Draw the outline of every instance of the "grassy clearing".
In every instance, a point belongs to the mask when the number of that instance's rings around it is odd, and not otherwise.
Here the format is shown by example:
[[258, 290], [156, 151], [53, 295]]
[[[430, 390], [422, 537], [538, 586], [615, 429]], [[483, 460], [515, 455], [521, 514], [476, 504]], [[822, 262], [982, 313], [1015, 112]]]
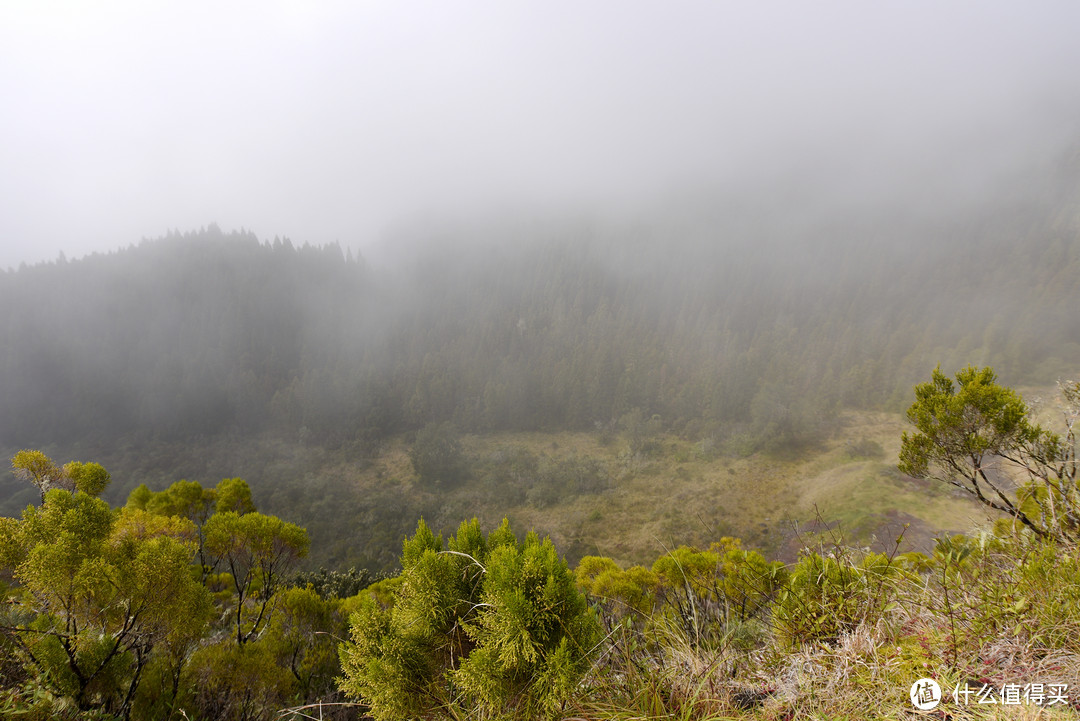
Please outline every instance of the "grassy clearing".
[[[904, 477], [895, 470], [900, 435], [907, 423], [899, 414], [847, 412], [832, 438], [817, 447], [802, 449], [797, 458], [758, 453], [747, 457], [723, 456], [707, 443], [664, 435], [656, 436], [648, 454], [631, 455], [626, 437], [605, 438], [595, 433], [505, 433], [462, 438], [473, 472], [469, 481], [453, 489], [422, 488], [409, 461], [409, 439], [400, 435], [373, 448], [324, 448], [284, 442], [279, 438], [214, 438], [195, 445], [159, 445], [150, 450], [131, 448], [48, 449], [54, 457], [98, 460], [114, 474], [109, 501], [123, 503], [128, 492], [141, 482], [158, 491], [180, 478], [214, 484], [223, 477], [243, 476], [250, 482], [262, 509], [307, 527], [314, 540], [310, 565], [394, 567], [401, 541], [422, 514], [438, 530], [451, 531], [462, 518], [478, 517], [486, 527], [494, 527], [506, 515], [519, 527], [532, 528], [551, 537], [572, 563], [584, 555], [609, 555], [621, 564], [647, 563], [668, 548], [684, 544], [704, 546], [724, 535], [736, 536], [770, 556], [793, 560], [800, 545], [799, 534], [839, 524], [855, 542], [884, 548], [908, 524], [905, 547], [925, 550], [940, 531], [965, 531], [985, 521], [983, 510], [941, 486]], [[502, 492], [503, 479], [485, 478], [497, 453], [519, 447], [541, 459], [596, 459], [609, 477], [608, 487], [600, 492], [553, 494], [543, 505]], [[11, 492], [5, 514], [16, 515], [33, 499], [31, 491], [8, 480]]]
[[[442, 495], [447, 505], [473, 505], [472, 514], [495, 522], [505, 514], [519, 524], [551, 536], [573, 561], [585, 554], [609, 556], [624, 565], [647, 562], [659, 552], [680, 544], [705, 545], [725, 534], [742, 538], [748, 545], [790, 560], [798, 546], [798, 530], [840, 525], [854, 542], [887, 547], [907, 522], [904, 550], [930, 549], [932, 537], [943, 531], [961, 532], [986, 521], [979, 506], [939, 485], [903, 477], [894, 469], [904, 420], [896, 414], [849, 412], [836, 436], [818, 448], [805, 450], [796, 461], [759, 453], [742, 459], [701, 452], [701, 444], [667, 435], [659, 436], [652, 455], [631, 459], [625, 439], [602, 444], [594, 433], [521, 433], [466, 437], [464, 446], [479, 464], [504, 448], [519, 447], [546, 458], [593, 458], [603, 463], [611, 478], [611, 486], [600, 494], [568, 494], [543, 508], [526, 502], [500, 506], [486, 502], [477, 480]], [[412, 476], [403, 442], [390, 445], [376, 464], [357, 479], [359, 493], [380, 479], [397, 478], [405, 485]], [[854, 452], [861, 448], [875, 452], [871, 459]]]

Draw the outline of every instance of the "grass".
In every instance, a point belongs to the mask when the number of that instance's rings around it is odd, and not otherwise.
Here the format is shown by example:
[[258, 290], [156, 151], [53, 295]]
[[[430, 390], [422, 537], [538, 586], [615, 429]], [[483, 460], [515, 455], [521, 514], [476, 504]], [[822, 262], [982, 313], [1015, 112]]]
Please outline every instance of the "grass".
[[[624, 438], [605, 443], [590, 433], [505, 433], [463, 439], [477, 476], [456, 488], [438, 491], [422, 487], [413, 473], [404, 436], [387, 441], [376, 453], [361, 457], [349, 450], [282, 444], [279, 439], [215, 440], [196, 447], [157, 447], [150, 455], [121, 450], [112, 457], [80, 454], [81, 458], [102, 460], [118, 479], [116, 493], [145, 481], [157, 489], [181, 476], [212, 483], [223, 476], [247, 475], [261, 509], [305, 524], [316, 538], [313, 546], [345, 558], [363, 544], [387, 546], [391, 559], [400, 547], [384, 540], [398, 531], [392, 523], [377, 538], [357, 518], [367, 508], [371, 525], [396, 510], [386, 499], [403, 503], [404, 534], [415, 528], [414, 508], [424, 509], [433, 527], [453, 528], [463, 518], [478, 516], [489, 529], [507, 514], [516, 528], [532, 528], [550, 537], [573, 565], [585, 553], [612, 557], [621, 567], [651, 563], [667, 549], [683, 544], [704, 547], [722, 535], [737, 536], [769, 557], [794, 561], [803, 547], [836, 540], [820, 554], [854, 566], [869, 546], [891, 551], [897, 570], [884, 582], [839, 589], [838, 601], [821, 601], [821, 617], [834, 613], [849, 599], [862, 615], [845, 621], [839, 633], [815, 636], [813, 622], [795, 632], [784, 628], [774, 605], [749, 621], [728, 619], [704, 642], [674, 621], [662, 598], [651, 617], [629, 619], [607, 610], [608, 643], [563, 720], [794, 721], [805, 719], [916, 718], [906, 695], [915, 678], [934, 677], [948, 690], [959, 684], [1065, 683], [1072, 691], [1072, 707], [946, 705], [928, 718], [1063, 721], [1080, 715], [1080, 552], [1005, 538], [993, 539], [954, 569], [939, 557], [927, 571], [896, 555], [911, 549], [933, 551], [931, 539], [945, 531], [967, 531], [986, 522], [982, 509], [943, 486], [904, 477], [894, 470], [904, 419], [894, 414], [849, 412], [833, 438], [792, 458], [763, 453], [738, 458], [707, 452], [694, 440], [660, 434], [653, 455], [631, 458]], [[550, 504], [496, 503], [481, 476], [491, 459], [513, 446], [550, 459], [593, 458], [604, 464], [611, 486], [598, 492], [563, 495]], [[805, 598], [772, 603], [806, 603], [816, 590], [812, 583]]]
[[[694, 441], [665, 436], [660, 440], [661, 453], [636, 464], [626, 461], [624, 441], [601, 445], [593, 434], [505, 434], [467, 438], [467, 447], [474, 456], [483, 458], [502, 446], [522, 446], [537, 454], [590, 456], [604, 461], [613, 477], [613, 487], [599, 495], [570, 496], [551, 506], [539, 509], [522, 504], [495, 511], [512, 514], [516, 522], [550, 535], [561, 548], [573, 543], [625, 565], [648, 562], [663, 547], [681, 544], [705, 545], [722, 535], [739, 536], [749, 544], [791, 559], [793, 528], [822, 520], [857, 532], [855, 540], [871, 544], [873, 534], [883, 531], [891, 539], [900, 518], [916, 528], [908, 534], [909, 548], [928, 549], [932, 537], [943, 531], [964, 531], [986, 520], [978, 506], [934, 484], [902, 477], [894, 470], [903, 420], [899, 416], [881, 413], [850, 413], [838, 434], [822, 447], [804, 451], [799, 460], [784, 460], [762, 453], [743, 458], [702, 455]], [[860, 439], [878, 443], [886, 455], [876, 459], [851, 458], [844, 449]]]
[[[1080, 577], [1080, 558], [1075, 549], [1044, 547], [1030, 541], [997, 540], [940, 583], [934, 580], [945, 562], [940, 555], [929, 573], [913, 573], [897, 558], [897, 569], [882, 586], [852, 586], [841, 593], [881, 595], [882, 604], [868, 598], [856, 605], [867, 612], [835, 636], [818, 636], [809, 626], [794, 644], [777, 634], [775, 606], [761, 617], [766, 630], [750, 647], [721, 642], [694, 646], [676, 624], [668, 623], [662, 605], [654, 613], [652, 626], [643, 626], [633, 652], [615, 653], [613, 666], [593, 677], [593, 695], [581, 704], [580, 718], [787, 721], [806, 719], [899, 719], [930, 718], [1064, 721], [1080, 714], [1080, 599], [1063, 592]], [[955, 687], [968, 685], [977, 692], [984, 684], [999, 693], [1004, 686], [1065, 684], [1069, 703], [1055, 706], [978, 704], [975, 694], [965, 703], [951, 698]], [[937, 679], [946, 694], [941, 706], [934, 713], [916, 714], [907, 696], [914, 680], [927, 677]], [[1000, 603], [1000, 596], [1015, 590], [1028, 598], [1023, 608]], [[858, 551], [837, 546], [840, 563], [858, 565]], [[1059, 585], [1044, 583], [1047, 572], [1059, 579]], [[617, 650], [626, 640], [617, 638], [612, 644]], [[1042, 633], [1055, 626], [1056, 636]], [[780, 596], [775, 604], [791, 603]]]
[[[939, 531], [964, 531], [986, 519], [979, 507], [937, 485], [901, 477], [895, 470], [900, 434], [907, 424], [897, 413], [847, 412], [832, 438], [791, 458], [759, 453], [746, 457], [727, 457], [697, 440], [659, 435], [656, 453], [644, 458], [629, 458], [627, 441], [618, 435], [607, 443], [596, 433], [506, 433], [464, 437], [464, 446], [480, 476], [486, 459], [499, 450], [516, 446], [553, 459], [573, 457], [599, 459], [611, 478], [610, 488], [600, 493], [561, 496], [545, 507], [495, 500], [477, 477], [457, 488], [435, 492], [419, 486], [408, 457], [409, 443], [401, 436], [382, 443], [375, 452], [287, 443], [276, 437], [206, 439], [196, 444], [158, 444], [152, 448], [46, 449], [56, 459], [98, 460], [113, 473], [113, 485], [105, 497], [120, 504], [139, 482], [158, 490], [181, 478], [214, 484], [223, 477], [242, 476], [251, 483], [259, 508], [307, 527], [314, 541], [309, 566], [393, 566], [402, 536], [412, 531], [420, 514], [442, 530], [452, 530], [462, 518], [476, 516], [490, 528], [509, 515], [517, 526], [548, 534], [573, 563], [581, 554], [607, 555], [624, 565], [650, 562], [662, 548], [685, 544], [704, 546], [723, 535], [735, 536], [773, 556], [792, 561], [799, 548], [794, 528], [806, 529], [821, 521], [832, 527], [839, 523], [858, 543], [886, 545], [908, 522], [907, 544], [924, 550]], [[33, 498], [32, 488], [21, 489], [11, 478], [2, 489], [13, 491], [2, 512], [16, 516]], [[878, 458], [852, 457], [848, 450], [859, 443], [877, 444], [884, 454]], [[400, 521], [385, 517], [385, 506], [402, 511]]]

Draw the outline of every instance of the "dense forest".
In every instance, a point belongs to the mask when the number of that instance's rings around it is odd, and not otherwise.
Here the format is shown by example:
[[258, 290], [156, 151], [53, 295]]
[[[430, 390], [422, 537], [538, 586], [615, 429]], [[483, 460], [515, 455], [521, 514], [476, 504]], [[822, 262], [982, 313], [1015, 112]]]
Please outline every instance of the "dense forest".
[[913, 721], [1077, 721], [1080, 717], [1080, 58], [1080, 3], [866, 3], [486, 3], [471, 13], [447, 2], [109, 3], [0, 2], [0, 617], [0, 721]]
[[[1080, 343], [1080, 154], [1036, 175], [1004, 182], [978, 202], [906, 213], [792, 196], [783, 216], [737, 192], [716, 203], [685, 202], [631, 221], [501, 218], [402, 229], [378, 263], [344, 250], [209, 228], [145, 241], [113, 253], [23, 267], [0, 274], [0, 442], [15, 471], [1, 480], [0, 589], [0, 710], [36, 718], [272, 718], [281, 708], [314, 703], [321, 718], [626, 716], [712, 719], [732, 712], [770, 720], [841, 708], [850, 715], [896, 707], [888, 694], [922, 673], [947, 682], [1027, 683], [1029, 702], [1067, 714], [1075, 677], [1077, 600], [1047, 579], [1076, 579], [1077, 499], [1074, 434], [1080, 385], [1061, 385], [1065, 426], [1043, 431], [1039, 412], [996, 380], [1045, 385], [1075, 371]], [[851, 495], [818, 525], [798, 528], [810, 502]], [[994, 523], [971, 536], [941, 534], [980, 515]], [[898, 438], [896, 413], [907, 406], [917, 434]], [[991, 457], [1017, 464], [1013, 471], [988, 468]], [[549, 524], [558, 545], [528, 529]]]
[[364, 442], [448, 420], [465, 432], [517, 429], [594, 429], [635, 409], [688, 436], [748, 434], [755, 444], [800, 442], [824, 431], [836, 407], [899, 408], [927, 367], [987, 363], [1013, 382], [1050, 381], [1070, 370], [1080, 344], [1080, 324], [1071, 305], [1077, 294], [1080, 158], [1074, 154], [1036, 187], [1010, 186], [970, 207], [886, 216], [856, 208], [784, 213], [729, 199], [706, 214], [699, 209], [636, 223], [494, 221], [402, 234], [398, 261], [377, 268], [337, 246], [314, 247], [217, 229], [171, 234], [110, 254], [46, 263], [0, 274], [0, 405], [0, 446], [15, 447], [109, 439], [178, 439], [269, 430], [319, 445]]
[[[917, 212], [899, 201], [839, 200], [798, 181], [770, 189], [784, 203], [765, 202], [759, 188], [736, 189], [641, 210], [633, 221], [583, 217], [504, 216], [405, 226], [370, 261], [334, 245], [318, 247], [210, 226], [79, 259], [64, 259], [0, 273], [0, 449], [43, 448], [59, 458], [96, 459], [114, 469], [115, 481], [105, 497], [119, 503], [141, 482], [158, 491], [182, 477], [213, 484], [223, 477], [246, 476], [267, 509], [308, 527], [314, 540], [310, 563], [392, 570], [398, 541], [422, 515], [448, 531], [482, 504], [494, 517], [524, 500], [532, 507], [608, 486], [615, 472], [567, 454], [499, 449], [456, 472], [483, 487], [447, 506], [444, 487], [394, 483], [375, 480], [361, 491], [345, 476], [428, 428], [483, 435], [522, 431], [594, 433], [602, 440], [618, 434], [637, 453], [645, 436], [658, 434], [734, 454], [797, 452], [832, 436], [845, 409], [901, 410], [912, 388], [934, 366], [992, 365], [1010, 383], [1049, 384], [1076, 371], [1080, 332], [1073, 301], [1080, 296], [1080, 153], [1071, 150], [1051, 166], [988, 181], [983, 193], [962, 202], [920, 202]], [[6, 475], [0, 512], [14, 516], [34, 498], [30, 489]], [[757, 544], [775, 549], [776, 513]]]
[[182, 480], [157, 493], [140, 484], [119, 509], [97, 497], [110, 483], [110, 472], [94, 462], [58, 464], [38, 450], [22, 450], [10, 460], [16, 476], [40, 490], [40, 502], [0, 524], [0, 713], [24, 718], [114, 721], [134, 719], [506, 719], [679, 719], [697, 721], [889, 717], [912, 707], [964, 718], [976, 704], [994, 703], [988, 718], [1072, 719], [1080, 708], [1080, 504], [1075, 427], [1080, 414], [1080, 382], [1060, 386], [1065, 424], [1044, 429], [1018, 394], [998, 384], [993, 369], [968, 367], [952, 378], [939, 371], [917, 387], [908, 414], [914, 429], [901, 439], [900, 466], [914, 477], [953, 485], [999, 514], [996, 522], [970, 535], [942, 535], [929, 553], [899, 552], [903, 533], [886, 553], [851, 546], [837, 528], [804, 536], [797, 561], [770, 560], [731, 537], [668, 549], [648, 565], [621, 566], [608, 556], [586, 555], [572, 568], [549, 538], [516, 532], [507, 519], [487, 529], [474, 517], [446, 538], [421, 521], [401, 545], [400, 572], [376, 580], [363, 571], [292, 573], [312, 543], [304, 528], [256, 510], [256, 499], [242, 478], [224, 479], [213, 488]]

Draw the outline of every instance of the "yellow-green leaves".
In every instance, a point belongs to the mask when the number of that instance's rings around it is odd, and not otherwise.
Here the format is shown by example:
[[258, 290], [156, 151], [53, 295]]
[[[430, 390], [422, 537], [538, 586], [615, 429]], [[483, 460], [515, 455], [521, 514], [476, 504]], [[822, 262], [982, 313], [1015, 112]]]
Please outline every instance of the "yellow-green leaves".
[[[1076, 513], [1076, 468], [1071, 424], [1064, 440], [1031, 421], [1027, 407], [1015, 391], [997, 384], [993, 369], [968, 367], [956, 373], [956, 384], [938, 369], [933, 370], [931, 381], [915, 387], [916, 400], [906, 413], [916, 432], [903, 434], [898, 469], [915, 477], [932, 478], [961, 488], [986, 506], [1005, 513], [1040, 537], [1066, 540], [1080, 538], [1080, 514]], [[1035, 483], [1018, 494], [1011, 489], [1012, 480], [1003, 480], [1010, 472], [1019, 474]]]
[[250, 488], [245, 480], [241, 478], [226, 478], [219, 482], [214, 492], [216, 499], [216, 512], [223, 512], [232, 511], [241, 514], [250, 513], [256, 511]]
[[142, 502], [145, 509], [153, 514], [185, 517], [199, 524], [203, 523], [213, 511], [215, 506], [215, 497], [212, 489], [204, 489], [199, 482], [180, 480], [158, 493], [154, 493], [147, 497], [140, 489], [136, 488], [128, 502], [136, 504]]
[[[6, 612], [5, 651], [16, 648], [26, 674], [58, 703], [110, 718], [166, 718], [193, 711], [199, 718], [254, 718], [286, 703], [297, 689], [306, 697], [331, 691], [336, 664], [334, 640], [345, 632], [340, 600], [324, 600], [307, 587], [278, 594], [292, 565], [308, 551], [309, 541], [305, 530], [275, 517], [255, 513], [249, 486], [240, 478], [227, 478], [211, 489], [183, 480], [156, 494], [143, 484], [133, 491], [125, 507], [115, 510], [97, 496], [106, 486], [110, 476], [100, 464], [73, 462], [60, 468], [39, 451], [22, 451], [13, 460], [14, 471], [38, 484], [44, 493], [41, 507], [28, 506], [21, 519], [0, 518], [0, 570], [9, 570], [19, 586]], [[229, 588], [210, 590], [202, 581], [228, 579]], [[224, 565], [226, 573], [211, 575], [214, 565]]]
[[[275, 517], [256, 513], [239, 514], [233, 511], [213, 514], [203, 527], [205, 553], [217, 558], [232, 577], [237, 596], [233, 615], [238, 645], [245, 643], [262, 629], [272, 596], [282, 583], [284, 572], [308, 552], [309, 540], [305, 529]], [[244, 616], [248, 599], [256, 602], [245, 623]]]
[[305, 529], [275, 517], [257, 513], [238, 514], [233, 511], [213, 514], [204, 527], [207, 551], [213, 554], [256, 566], [266, 571], [277, 570], [306, 555], [310, 543]]
[[197, 547], [197, 542], [195, 525], [188, 519], [176, 516], [161, 516], [135, 508], [126, 507], [119, 510], [110, 535], [110, 543], [116, 547], [135, 545], [158, 537], [168, 537], [186, 546], [189, 554], [194, 554]]
[[72, 481], [76, 490], [84, 492], [91, 496], [99, 496], [111, 481], [110, 473], [98, 463], [85, 463], [73, 461], [66, 464], [63, 468], [63, 474]]
[[61, 487], [64, 480], [63, 470], [59, 467], [41, 451], [35, 450], [20, 450], [12, 459], [12, 471], [18, 478], [32, 482], [40, 490], [42, 502], [44, 503], [46, 493], [53, 488]]
[[371, 598], [364, 600], [351, 620], [352, 641], [342, 646], [343, 690], [370, 703], [372, 713], [378, 720], [414, 716], [440, 707], [457, 709], [466, 714], [535, 717], [553, 712], [575, 689], [598, 637], [598, 624], [550, 541], [529, 533], [524, 543], [517, 541], [506, 522], [485, 537], [475, 519], [462, 524], [446, 545], [422, 522], [404, 547], [402, 580], [390, 609], [384, 610]]
[[1028, 421], [1026, 407], [1020, 396], [1010, 389], [998, 385], [992, 369], [969, 366], [956, 374], [956, 384], [938, 369], [934, 370], [930, 382], [915, 387], [916, 400], [906, 414], [918, 432], [911, 436], [904, 433], [900, 467], [903, 471], [918, 477], [925, 477], [930, 472], [959, 473], [966, 477], [977, 472], [983, 459], [1004, 452], [1011, 452], [1026, 443], [1034, 442], [1043, 431]]
[[30, 481], [39, 488], [43, 502], [48, 491], [57, 488], [84, 492], [91, 496], [97, 496], [106, 488], [111, 479], [109, 473], [100, 464], [72, 461], [61, 467], [56, 464], [42, 452], [37, 450], [21, 450], [12, 459], [12, 471], [18, 478]]
[[[47, 492], [41, 508], [27, 507], [21, 521], [6, 520], [0, 527], [0, 557], [27, 591], [16, 598], [20, 608], [17, 615], [33, 619], [28, 625], [12, 629], [39, 675], [54, 693], [73, 696], [81, 708], [97, 708], [109, 714], [126, 716], [141, 670], [153, 648], [176, 634], [183, 626], [206, 623], [206, 591], [191, 575], [190, 568], [195, 549], [192, 524], [184, 519], [157, 517], [137, 509], [112, 510], [106, 502], [82, 492], [72, 493], [55, 489]], [[93, 468], [82, 478], [101, 479], [101, 474]]]

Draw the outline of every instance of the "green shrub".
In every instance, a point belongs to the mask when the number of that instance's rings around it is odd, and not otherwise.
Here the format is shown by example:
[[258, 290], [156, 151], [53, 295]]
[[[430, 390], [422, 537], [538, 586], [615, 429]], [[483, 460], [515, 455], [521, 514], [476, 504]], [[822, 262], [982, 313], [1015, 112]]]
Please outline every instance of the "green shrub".
[[1049, 648], [1063, 648], [1080, 654], [1080, 556], [1075, 548], [1064, 547], [1057, 543], [1041, 543], [1015, 567], [1009, 610], [1014, 613], [1031, 638]]
[[688, 638], [696, 642], [718, 636], [730, 626], [747, 621], [765, 609], [786, 579], [786, 571], [780, 562], [768, 562], [758, 552], [744, 550], [739, 539], [725, 537], [704, 551], [682, 546], [658, 559], [651, 568], [659, 580], [658, 597], [680, 621]]
[[869, 553], [856, 562], [846, 549], [838, 549], [832, 556], [813, 552], [804, 553], [791, 570], [790, 575], [773, 606], [773, 614], [777, 635], [792, 646], [817, 641], [835, 641], [843, 632], [853, 630], [861, 621], [877, 618], [890, 600], [893, 588], [889, 581], [900, 572], [891, 558], [879, 553]]
[[250, 721], [273, 718], [277, 710], [283, 707], [291, 695], [295, 683], [290, 673], [276, 663], [272, 647], [259, 642], [238, 645], [227, 641], [202, 648], [195, 653], [185, 674], [194, 696], [192, 706], [201, 718], [229, 721]]
[[296, 574], [289, 585], [300, 588], [310, 586], [315, 593], [324, 598], [335, 598], [344, 599], [355, 595], [361, 590], [369, 586], [373, 581], [372, 574], [365, 569], [357, 570], [354, 566], [345, 571], [329, 570], [321, 566], [317, 571], [309, 571]]
[[655, 606], [658, 577], [653, 571], [640, 566], [635, 566], [623, 571], [610, 557], [584, 556], [575, 571], [576, 582], [590, 595], [598, 599], [606, 606], [606, 611], [616, 619], [630, 614], [633, 618], [645, 618], [652, 614]]
[[852, 459], [865, 459], [878, 460], [884, 458], [886, 454], [880, 443], [871, 439], [861, 438], [857, 441], [848, 440], [845, 444], [845, 452], [848, 457]]
[[469, 464], [463, 450], [458, 432], [450, 423], [428, 424], [417, 433], [415, 441], [409, 453], [411, 463], [422, 484], [429, 487], [451, 488], [464, 481], [469, 474]]
[[368, 595], [351, 618], [351, 641], [341, 647], [342, 691], [369, 704], [376, 719], [397, 719], [445, 711], [478, 715], [536, 716], [553, 714], [574, 693], [598, 637], [598, 623], [550, 541], [530, 533], [523, 543], [518, 542], [506, 521], [485, 538], [476, 519], [462, 524], [446, 545], [421, 521], [415, 535], [404, 543], [401, 580], [391, 608], [385, 609]]

